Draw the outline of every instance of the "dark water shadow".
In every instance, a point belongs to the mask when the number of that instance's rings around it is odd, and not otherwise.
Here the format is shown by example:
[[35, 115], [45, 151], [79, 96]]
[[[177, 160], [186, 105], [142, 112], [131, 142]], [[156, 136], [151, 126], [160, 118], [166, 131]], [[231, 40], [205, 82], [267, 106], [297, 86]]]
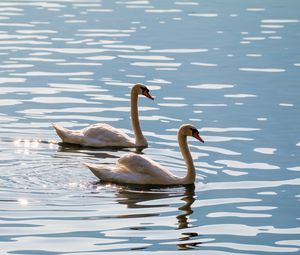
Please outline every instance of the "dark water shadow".
[[140, 148], [134, 148], [114, 147], [105, 147], [101, 148], [91, 147], [85, 147], [80, 145], [65, 143], [58, 143], [58, 147], [57, 152], [78, 153], [84, 154], [90, 156], [88, 157], [97, 158], [117, 158], [120, 156], [116, 156], [111, 153], [121, 151], [129, 153], [130, 152], [139, 154], [143, 154], [142, 152], [145, 148], [146, 147]]
[[97, 150], [101, 149], [105, 150], [118, 151], [120, 150], [129, 151], [135, 150], [138, 153], [147, 148], [148, 147], [130, 147], [114, 146], [96, 147], [88, 146], [84, 146], [77, 144], [67, 143], [61, 142], [57, 142], [58, 145], [63, 148], [73, 148], [74, 150], [77, 149], [82, 149]]
[[[107, 187], [109, 184], [116, 192], [116, 201], [120, 204], [126, 205], [127, 208], [145, 208], [162, 207], [170, 206], [172, 205], [163, 203], [159, 204], [144, 204], [144, 202], [148, 202], [154, 200], [164, 199], [167, 198], [182, 197], [181, 199], [184, 203], [184, 205], [180, 206], [178, 210], [184, 212], [176, 217], [180, 222], [184, 222], [193, 212], [191, 209], [191, 206], [195, 200], [195, 185], [180, 185], [172, 186], [150, 185], [121, 184], [112, 184], [108, 182], [98, 181], [94, 183], [95, 189], [99, 187]], [[180, 224], [181, 228], [189, 224]], [[99, 193], [99, 191], [96, 192]]]

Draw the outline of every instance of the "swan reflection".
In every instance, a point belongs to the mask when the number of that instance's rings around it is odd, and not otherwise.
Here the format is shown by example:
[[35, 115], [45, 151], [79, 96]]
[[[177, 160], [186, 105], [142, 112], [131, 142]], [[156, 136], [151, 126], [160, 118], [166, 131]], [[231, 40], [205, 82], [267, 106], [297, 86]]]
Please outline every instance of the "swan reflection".
[[86, 156], [92, 159], [102, 159], [111, 158], [111, 159], [115, 158], [119, 158], [119, 156], [118, 152], [122, 151], [125, 152], [133, 152], [139, 154], [143, 154], [143, 152], [142, 152], [144, 148], [134, 148], [134, 149], [115, 147], [98, 148], [88, 147], [83, 147], [79, 145], [66, 143], [58, 143], [57, 153], [68, 153], [72, 154], [75, 153], [79, 155], [77, 156], [83, 155], [81, 156]]
[[[167, 210], [163, 208], [173, 208], [172, 213], [175, 219], [171, 221], [171, 225], [176, 232], [179, 230], [180, 236], [174, 242], [179, 250], [189, 249], [201, 243], [192, 241], [199, 234], [188, 230], [192, 226], [190, 218], [193, 213], [192, 206], [195, 200], [195, 185], [190, 185], [171, 187], [151, 186], [129, 185], [125, 185], [113, 184], [105, 182], [97, 182], [95, 185], [96, 190], [102, 190], [108, 187], [115, 190], [115, 200], [118, 204], [125, 205], [127, 209], [125, 214], [113, 215], [108, 218], [137, 219], [145, 218], [145, 220], [137, 220], [137, 225], [128, 227], [130, 230], [137, 231], [153, 230], [152, 226], [146, 218], [151, 217], [163, 217], [171, 211]], [[141, 236], [145, 234], [148, 232], [141, 232]], [[170, 228], [170, 225], [166, 222], [166, 226]], [[179, 202], [181, 206], [177, 206]], [[160, 226], [165, 228], [165, 225]], [[181, 231], [185, 229], [188, 231]]]

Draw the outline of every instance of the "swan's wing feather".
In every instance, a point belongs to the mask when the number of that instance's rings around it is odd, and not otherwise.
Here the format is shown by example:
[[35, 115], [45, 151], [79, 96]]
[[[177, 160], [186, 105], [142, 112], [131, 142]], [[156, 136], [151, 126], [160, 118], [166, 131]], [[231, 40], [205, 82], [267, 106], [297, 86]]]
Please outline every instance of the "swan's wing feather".
[[107, 124], [93, 124], [83, 129], [82, 132], [86, 137], [93, 138], [100, 138], [103, 140], [108, 141], [112, 139], [124, 138], [129, 139], [131, 138], [124, 132]]
[[118, 166], [126, 167], [129, 171], [142, 172], [143, 172], [148, 169], [157, 169], [162, 167], [152, 160], [142, 155], [133, 153], [123, 155], [117, 162]]
[[119, 159], [117, 163], [117, 167], [119, 167], [126, 168], [129, 172], [141, 174], [147, 176], [148, 179], [150, 177], [148, 176], [163, 178], [174, 176], [172, 173], [162, 166], [151, 159], [143, 155], [133, 153], [129, 153], [129, 154], [124, 155]]
[[86, 139], [86, 145], [91, 146], [123, 146], [127, 146], [134, 145], [134, 143], [130, 137], [124, 132], [109, 125], [105, 124], [94, 124], [87, 127], [82, 130], [82, 133]]

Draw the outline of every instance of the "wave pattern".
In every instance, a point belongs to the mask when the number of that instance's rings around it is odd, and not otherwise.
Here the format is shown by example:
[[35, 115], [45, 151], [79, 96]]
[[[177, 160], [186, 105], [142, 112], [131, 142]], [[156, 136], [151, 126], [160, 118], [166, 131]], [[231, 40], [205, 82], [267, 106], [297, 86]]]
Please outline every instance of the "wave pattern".
[[[166, 254], [175, 254], [177, 250], [193, 250], [192, 253], [221, 255], [238, 254], [300, 254], [299, 195], [300, 177], [299, 96], [299, 4], [289, 0], [284, 6], [268, 2], [256, 3], [229, 1], [226, 8], [218, 3], [212, 5], [208, 0], [203, 4], [193, 1], [123, 1], [75, 0], [41, 1], [30, 0], [26, 1], [0, 1], [0, 228], [0, 240], [1, 254], [93, 254], [97, 253], [128, 254], [157, 251]], [[51, 126], [53, 121], [69, 128], [78, 129], [96, 122], [108, 123], [132, 135], [129, 118], [129, 89], [136, 82], [145, 83], [156, 98], [154, 102], [140, 99], [141, 124], [151, 146], [143, 152], [181, 176], [186, 171], [176, 140], [177, 129], [183, 123], [191, 123], [198, 127], [206, 143], [201, 145], [191, 139], [190, 145], [197, 170], [197, 181], [194, 187], [169, 188], [125, 186], [101, 183], [83, 166], [81, 162], [114, 163], [125, 151], [85, 148], [61, 145]]]

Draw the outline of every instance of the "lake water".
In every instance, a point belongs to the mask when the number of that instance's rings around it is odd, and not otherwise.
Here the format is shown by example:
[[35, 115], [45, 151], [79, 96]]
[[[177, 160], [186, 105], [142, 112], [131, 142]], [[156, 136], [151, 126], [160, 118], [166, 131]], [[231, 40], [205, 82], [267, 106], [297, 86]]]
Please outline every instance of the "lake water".
[[[300, 2], [291, 0], [241, 1], [185, 1], [158, 0], [140, 1], [61, 0], [53, 1], [0, 1], [0, 172], [0, 248], [1, 254], [121, 254], [146, 254], [155, 251], [159, 254], [209, 254], [213, 255], [246, 254], [300, 254], [300, 113], [299, 106], [300, 84]], [[81, 162], [112, 163], [129, 150], [89, 149], [56, 144], [59, 140], [51, 126], [53, 121], [69, 128], [79, 129], [93, 123], [104, 122], [123, 129], [132, 136], [129, 115], [129, 95], [131, 86], [138, 81], [146, 84], [155, 98], [154, 102], [141, 97], [140, 106], [141, 124], [150, 146], [142, 152], [179, 175], [185, 175], [185, 166], [177, 145], [176, 132], [181, 123], [190, 123], [198, 127], [205, 143], [201, 144], [195, 140], [188, 139], [197, 170], [197, 179], [194, 187], [161, 188], [157, 187], [136, 187], [101, 184]]]

